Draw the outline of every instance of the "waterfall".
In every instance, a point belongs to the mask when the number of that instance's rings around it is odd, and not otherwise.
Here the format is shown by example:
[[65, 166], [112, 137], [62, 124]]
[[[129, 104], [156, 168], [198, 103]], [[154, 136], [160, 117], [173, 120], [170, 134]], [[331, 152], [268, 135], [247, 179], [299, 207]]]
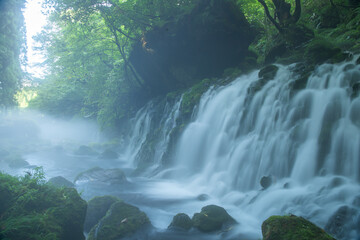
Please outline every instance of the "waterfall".
[[[146, 169], [144, 175], [160, 178], [165, 176], [189, 193], [200, 194], [204, 193], [210, 196], [209, 203], [217, 203], [227, 208], [240, 224], [238, 230], [255, 239], [261, 237], [260, 228], [262, 221], [272, 215], [294, 214], [305, 217], [327, 230], [331, 227], [331, 219], [344, 205], [352, 215], [343, 217], [341, 228], [345, 230], [336, 237], [340, 239], [356, 239], [360, 232], [358, 225], [360, 218], [359, 212], [360, 204], [360, 99], [358, 89], [360, 78], [360, 65], [355, 63], [355, 59], [337, 64], [324, 64], [315, 68], [306, 82], [299, 76], [298, 65], [277, 65], [278, 71], [273, 79], [266, 80], [258, 78], [259, 70], [239, 77], [226, 86], [212, 86], [202, 96], [199, 103], [195, 108], [190, 122], [185, 127], [180, 137], [175, 141], [171, 164], [163, 166], [165, 152], [170, 148], [170, 134], [177, 126], [181, 113], [181, 97], [171, 102], [151, 102], [138, 112], [137, 116], [132, 120], [124, 156], [130, 165]], [[261, 189], [260, 180], [267, 175], [272, 184], [268, 189]]]

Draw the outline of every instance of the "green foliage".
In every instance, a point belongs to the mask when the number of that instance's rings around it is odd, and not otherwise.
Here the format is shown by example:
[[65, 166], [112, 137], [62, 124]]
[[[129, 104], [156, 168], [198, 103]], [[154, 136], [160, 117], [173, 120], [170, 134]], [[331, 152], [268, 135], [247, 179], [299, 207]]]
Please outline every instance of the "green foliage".
[[56, 240], [85, 239], [82, 235], [82, 222], [85, 218], [86, 202], [81, 199], [75, 189], [58, 188], [45, 184], [45, 177], [42, 168], [36, 168], [20, 178], [13, 177], [6, 174], [0, 173], [0, 239], [4, 239], [21, 240], [25, 239], [34, 240]]
[[0, 108], [15, 105], [15, 100], [14, 96], [19, 87], [22, 76], [22, 71], [20, 67], [21, 61], [25, 61], [25, 34], [24, 21], [22, 13], [22, 9], [24, 8], [25, 0], [7, 0], [5, 1], [0, 1], [0, 74]]

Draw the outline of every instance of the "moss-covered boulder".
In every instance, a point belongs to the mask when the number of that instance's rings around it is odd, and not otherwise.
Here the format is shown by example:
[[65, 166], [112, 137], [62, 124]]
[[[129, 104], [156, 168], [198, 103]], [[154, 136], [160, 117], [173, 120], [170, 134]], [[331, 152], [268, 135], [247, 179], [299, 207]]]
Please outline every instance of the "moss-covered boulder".
[[32, 174], [28, 174], [19, 179], [11, 176], [0, 173], [0, 239], [22, 240], [26, 239], [33, 240], [41, 239], [42, 240], [84, 240], [83, 229], [87, 203], [79, 195], [75, 189], [71, 188], [55, 188], [54, 186], [46, 184], [42, 177], [44, 175], [35, 170]]
[[221, 230], [227, 228], [228, 228], [233, 225], [237, 223], [236, 222], [227, 212], [224, 208], [214, 205], [209, 205], [202, 208], [200, 213], [195, 213], [192, 219], [194, 227], [203, 232], [211, 232]]
[[57, 177], [50, 178], [48, 181], [49, 184], [51, 184], [56, 187], [65, 187], [72, 188], [76, 186], [71, 182], [65, 178], [61, 176], [57, 176]]
[[117, 159], [119, 156], [120, 155], [116, 152], [110, 149], [106, 149], [106, 150], [102, 152], [99, 156], [100, 159]]
[[78, 155], [87, 156], [93, 156], [98, 154], [95, 150], [88, 146], [82, 145], [81, 144], [78, 149], [74, 151], [74, 154]]
[[288, 216], [272, 216], [262, 223], [262, 234], [264, 240], [315, 240], [334, 240], [334, 238], [329, 235], [322, 229], [318, 227], [314, 224], [301, 217], [298, 217], [294, 215]]
[[101, 219], [99, 223], [92, 228], [88, 236], [88, 240], [116, 240], [125, 238], [130, 237], [134, 234], [138, 234], [143, 231], [145, 232], [151, 227], [151, 223], [145, 213], [141, 211], [136, 207], [122, 202], [115, 202], [108, 211], [105, 217]]
[[348, 54], [343, 53], [342, 50], [329, 41], [325, 39], [321, 38], [316, 38], [310, 42], [307, 46], [305, 52], [305, 59], [311, 64], [318, 65], [316, 64], [321, 64], [325, 62], [337, 63], [343, 61], [348, 58]]
[[88, 201], [88, 205], [86, 215], [84, 226], [84, 231], [89, 232], [93, 226], [95, 226], [99, 221], [101, 219], [105, 216], [107, 212], [110, 208], [113, 203], [120, 201], [119, 199], [113, 196], [98, 196], [100, 197], [95, 197]]
[[179, 229], [187, 231], [193, 226], [193, 223], [191, 219], [187, 214], [183, 213], [179, 213], [173, 217], [173, 219], [171, 223], [168, 227], [170, 229]]
[[127, 183], [127, 180], [124, 172], [120, 169], [114, 168], [116, 169], [103, 169], [99, 167], [94, 167], [77, 175], [74, 182], [76, 183], [87, 182], [102, 182], [112, 184], [118, 184]]

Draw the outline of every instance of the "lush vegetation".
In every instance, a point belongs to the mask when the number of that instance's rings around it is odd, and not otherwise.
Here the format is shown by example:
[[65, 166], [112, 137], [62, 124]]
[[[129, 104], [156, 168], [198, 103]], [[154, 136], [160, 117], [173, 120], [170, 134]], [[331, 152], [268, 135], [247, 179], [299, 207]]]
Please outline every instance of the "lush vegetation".
[[29, 171], [24, 177], [17, 178], [6, 174], [0, 173], [0, 239], [23, 240], [21, 239], [38, 240], [57, 240], [84, 239], [83, 232], [83, 223], [85, 218], [86, 208], [86, 202], [82, 200], [76, 190], [72, 188], [57, 188], [51, 185], [45, 183], [44, 174], [41, 168], [37, 168], [33, 171]]
[[23, 20], [22, 10], [25, 4], [25, 0], [8, 0], [4, 1], [0, 1], [0, 74], [0, 110], [3, 108], [15, 105], [15, 100], [14, 96], [18, 90], [23, 76], [21, 68], [21, 64], [25, 65], [26, 57], [25, 52], [26, 48], [25, 35], [24, 18]]

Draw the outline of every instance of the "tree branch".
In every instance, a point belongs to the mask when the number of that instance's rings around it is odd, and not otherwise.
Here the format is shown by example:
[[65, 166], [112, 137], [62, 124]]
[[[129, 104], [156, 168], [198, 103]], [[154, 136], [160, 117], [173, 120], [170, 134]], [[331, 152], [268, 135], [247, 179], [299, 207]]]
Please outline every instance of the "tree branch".
[[277, 29], [279, 32], [283, 32], [282, 28], [280, 26], [276, 21], [271, 15], [269, 11], [268, 7], [264, 1], [265, 0], [258, 0], [259, 3], [263, 5], [265, 12], [265, 13], [269, 19]]

